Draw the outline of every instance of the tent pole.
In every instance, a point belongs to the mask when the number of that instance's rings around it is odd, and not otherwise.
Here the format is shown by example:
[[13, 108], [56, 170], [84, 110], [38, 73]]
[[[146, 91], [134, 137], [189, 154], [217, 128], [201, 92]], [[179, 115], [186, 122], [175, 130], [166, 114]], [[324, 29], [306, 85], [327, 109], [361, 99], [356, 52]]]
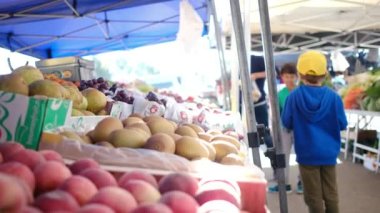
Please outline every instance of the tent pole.
[[268, 82], [269, 96], [271, 109], [272, 119], [272, 129], [275, 148], [276, 155], [275, 156], [275, 164], [277, 165], [276, 172], [277, 177], [278, 181], [279, 190], [280, 210], [281, 213], [288, 213], [285, 177], [285, 171], [284, 169], [286, 165], [285, 156], [283, 150], [281, 134], [281, 124], [279, 108], [277, 91], [275, 71], [275, 67], [273, 55], [272, 40], [271, 30], [269, 17], [268, 4], [267, 0], [258, 0], [259, 5], [260, 21], [265, 63], [266, 71], [266, 75]]
[[244, 40], [244, 34], [239, 0], [230, 0], [232, 21], [235, 35], [237, 50], [239, 65], [239, 69], [241, 80], [241, 84], [243, 100], [245, 110], [247, 117], [247, 121], [248, 139], [249, 145], [252, 149], [253, 160], [255, 165], [261, 168], [261, 163], [259, 149], [259, 140], [257, 132], [256, 120], [254, 110], [254, 106], [252, 94], [252, 83], [250, 78], [250, 74], [247, 57], [247, 52]]
[[[250, 16], [251, 0], [244, 0], [244, 32], [246, 49], [248, 53], [252, 52], [251, 51], [251, 27]], [[251, 54], [247, 54], [247, 59], [249, 62], [250, 58], [250, 55]]]
[[212, 13], [215, 30], [215, 34], [218, 52], [219, 59], [221, 68], [221, 81], [223, 89], [223, 95], [224, 107], [227, 111], [231, 109], [230, 98], [230, 92], [229, 82], [227, 76], [227, 72], [225, 60], [224, 50], [222, 41], [221, 32], [220, 26], [218, 20], [217, 13], [215, 5], [215, 0], [209, 0], [209, 4], [211, 8], [211, 13]]

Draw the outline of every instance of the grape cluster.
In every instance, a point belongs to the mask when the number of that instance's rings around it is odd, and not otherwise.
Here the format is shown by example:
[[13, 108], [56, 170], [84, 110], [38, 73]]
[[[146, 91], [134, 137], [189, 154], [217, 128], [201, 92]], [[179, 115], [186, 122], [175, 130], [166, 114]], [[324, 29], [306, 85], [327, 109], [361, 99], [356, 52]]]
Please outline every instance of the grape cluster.
[[130, 95], [129, 95], [123, 90], [119, 90], [113, 98], [115, 101], [119, 101], [124, 102], [128, 104], [133, 104], [134, 100], [134, 97]]
[[103, 80], [105, 79], [101, 77], [100, 78], [89, 80], [81, 80], [80, 83], [79, 89], [80, 91], [84, 90], [88, 88], [93, 88], [97, 89], [102, 92], [105, 93], [106, 91], [110, 91], [109, 85], [107, 81]]
[[162, 99], [160, 100], [155, 93], [151, 92], [150, 92], [146, 95], [146, 99], [149, 101], [153, 101], [157, 103], [162, 105], [166, 105], [166, 100]]

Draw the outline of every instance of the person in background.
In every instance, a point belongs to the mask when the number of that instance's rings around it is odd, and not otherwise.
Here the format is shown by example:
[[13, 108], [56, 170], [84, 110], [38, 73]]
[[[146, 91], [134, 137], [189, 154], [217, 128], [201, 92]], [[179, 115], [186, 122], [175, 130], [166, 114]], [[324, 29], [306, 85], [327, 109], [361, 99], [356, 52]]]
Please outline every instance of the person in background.
[[[267, 129], [269, 126], [268, 107], [265, 90], [264, 91], [264, 86], [266, 78], [265, 69], [265, 64], [263, 56], [261, 56], [251, 55], [251, 80], [255, 81], [261, 94], [261, 96], [254, 104], [255, 110], [254, 108], [255, 113], [256, 121], [259, 124], [264, 124]], [[273, 143], [270, 134], [266, 134], [265, 138], [264, 139], [265, 143], [268, 148], [273, 147]]]
[[[258, 88], [262, 96], [254, 103], [254, 110], [257, 124], [263, 124], [266, 129], [266, 133], [264, 136], [264, 142], [267, 148], [273, 148], [273, 144], [269, 129], [269, 121], [268, 106], [266, 98], [266, 94], [264, 88], [266, 77], [265, 68], [265, 64], [263, 56], [251, 55], [250, 61], [251, 75], [251, 80], [256, 82]], [[272, 166], [273, 172], [273, 180], [277, 179], [276, 176], [276, 171], [273, 164]]]
[[284, 127], [293, 131], [294, 137], [296, 157], [299, 167], [304, 189], [304, 200], [310, 212], [324, 212], [335, 213], [339, 212], [339, 204], [336, 174], [336, 166], [337, 158], [340, 152], [341, 141], [339, 132], [347, 127], [347, 122], [341, 98], [332, 90], [322, 84], [327, 72], [327, 63], [326, 58], [320, 51], [307, 51], [298, 57], [297, 69], [304, 84], [299, 87], [289, 94], [285, 102], [281, 117]]
[[[280, 111], [280, 115], [282, 113], [285, 103], [286, 99], [292, 90], [293, 91], [297, 86], [298, 76], [296, 66], [293, 64], [290, 63], [283, 65], [280, 71], [281, 80], [286, 86], [278, 92], [278, 98]], [[287, 192], [291, 192], [292, 188], [289, 181], [289, 166], [290, 168], [289, 162], [291, 150], [294, 142], [293, 132], [283, 128], [281, 128], [282, 140], [284, 152], [286, 159], [285, 177], [286, 187]], [[299, 176], [298, 176], [297, 187], [296, 192], [302, 195], [303, 191], [302, 183]], [[278, 192], [278, 184], [269, 187], [268, 190], [270, 192]]]

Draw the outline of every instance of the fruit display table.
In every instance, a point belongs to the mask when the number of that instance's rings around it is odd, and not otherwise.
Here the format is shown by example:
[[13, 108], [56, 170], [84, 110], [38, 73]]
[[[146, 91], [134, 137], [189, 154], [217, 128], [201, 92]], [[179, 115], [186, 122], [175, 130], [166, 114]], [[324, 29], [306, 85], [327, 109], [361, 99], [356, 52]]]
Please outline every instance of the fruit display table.
[[[52, 211], [65, 205], [71, 212], [81, 209], [90, 209], [86, 212], [92, 212], [93, 203], [104, 204], [117, 212], [121, 209], [140, 209], [136, 201], [164, 196], [166, 192], [152, 189], [134, 194], [134, 184], [125, 188], [116, 182], [127, 173], [138, 172], [154, 176], [157, 182], [172, 176], [181, 176], [180, 180], [172, 180], [163, 185], [171, 185], [180, 182], [176, 190], [183, 191], [187, 188], [194, 188], [187, 196], [180, 193], [165, 196], [157, 205], [164, 209], [169, 207], [175, 212], [183, 212], [176, 203], [177, 196], [187, 198], [189, 208], [203, 212], [211, 210], [221, 210], [228, 213], [251, 212], [266, 212], [266, 182], [263, 171], [252, 164], [247, 157], [247, 145], [244, 139], [240, 115], [214, 107], [195, 102], [179, 102], [169, 97], [151, 92], [144, 94], [118, 87], [113, 90], [104, 90], [105, 81], [101, 78], [78, 82], [71, 82], [50, 76], [45, 79], [34, 80], [26, 89], [30, 91], [24, 94], [4, 87], [0, 93], [0, 105], [4, 111], [0, 131], [0, 189], [0, 199], [5, 196], [11, 202], [3, 205], [0, 201], [0, 212], [26, 211], [35, 207], [43, 211]], [[75, 170], [77, 162], [82, 162], [82, 158], [95, 163], [101, 170], [86, 172], [85, 168], [80, 169], [88, 180], [75, 176], [82, 172]], [[132, 206], [122, 207], [112, 202], [113, 197], [120, 197]], [[30, 184], [30, 192], [13, 177], [25, 177], [26, 184]], [[25, 196], [18, 202], [7, 196], [21, 194], [25, 190]], [[114, 188], [101, 189], [105, 183], [110, 183]], [[9, 190], [8, 185], [19, 191], [13, 194]], [[193, 180], [194, 185], [181, 182], [189, 179]], [[11, 73], [11, 76], [23, 81], [20, 76]], [[83, 192], [89, 193], [84, 202]], [[94, 188], [89, 181], [97, 186], [98, 192]], [[51, 91], [58, 92], [51, 95]]]

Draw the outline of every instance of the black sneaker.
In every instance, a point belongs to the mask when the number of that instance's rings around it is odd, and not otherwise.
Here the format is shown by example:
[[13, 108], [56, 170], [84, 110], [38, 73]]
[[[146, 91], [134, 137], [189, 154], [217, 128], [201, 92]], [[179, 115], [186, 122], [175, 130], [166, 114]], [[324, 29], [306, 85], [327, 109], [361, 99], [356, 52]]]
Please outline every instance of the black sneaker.
[[[277, 192], [279, 191], [278, 186], [277, 184], [269, 187], [268, 188], [268, 192], [273, 193]], [[291, 193], [292, 191], [291, 185], [289, 184], [287, 184], [286, 187], [286, 191], [287, 193]]]
[[303, 185], [301, 181], [300, 180], [297, 184], [296, 193], [299, 194], [303, 194]]

